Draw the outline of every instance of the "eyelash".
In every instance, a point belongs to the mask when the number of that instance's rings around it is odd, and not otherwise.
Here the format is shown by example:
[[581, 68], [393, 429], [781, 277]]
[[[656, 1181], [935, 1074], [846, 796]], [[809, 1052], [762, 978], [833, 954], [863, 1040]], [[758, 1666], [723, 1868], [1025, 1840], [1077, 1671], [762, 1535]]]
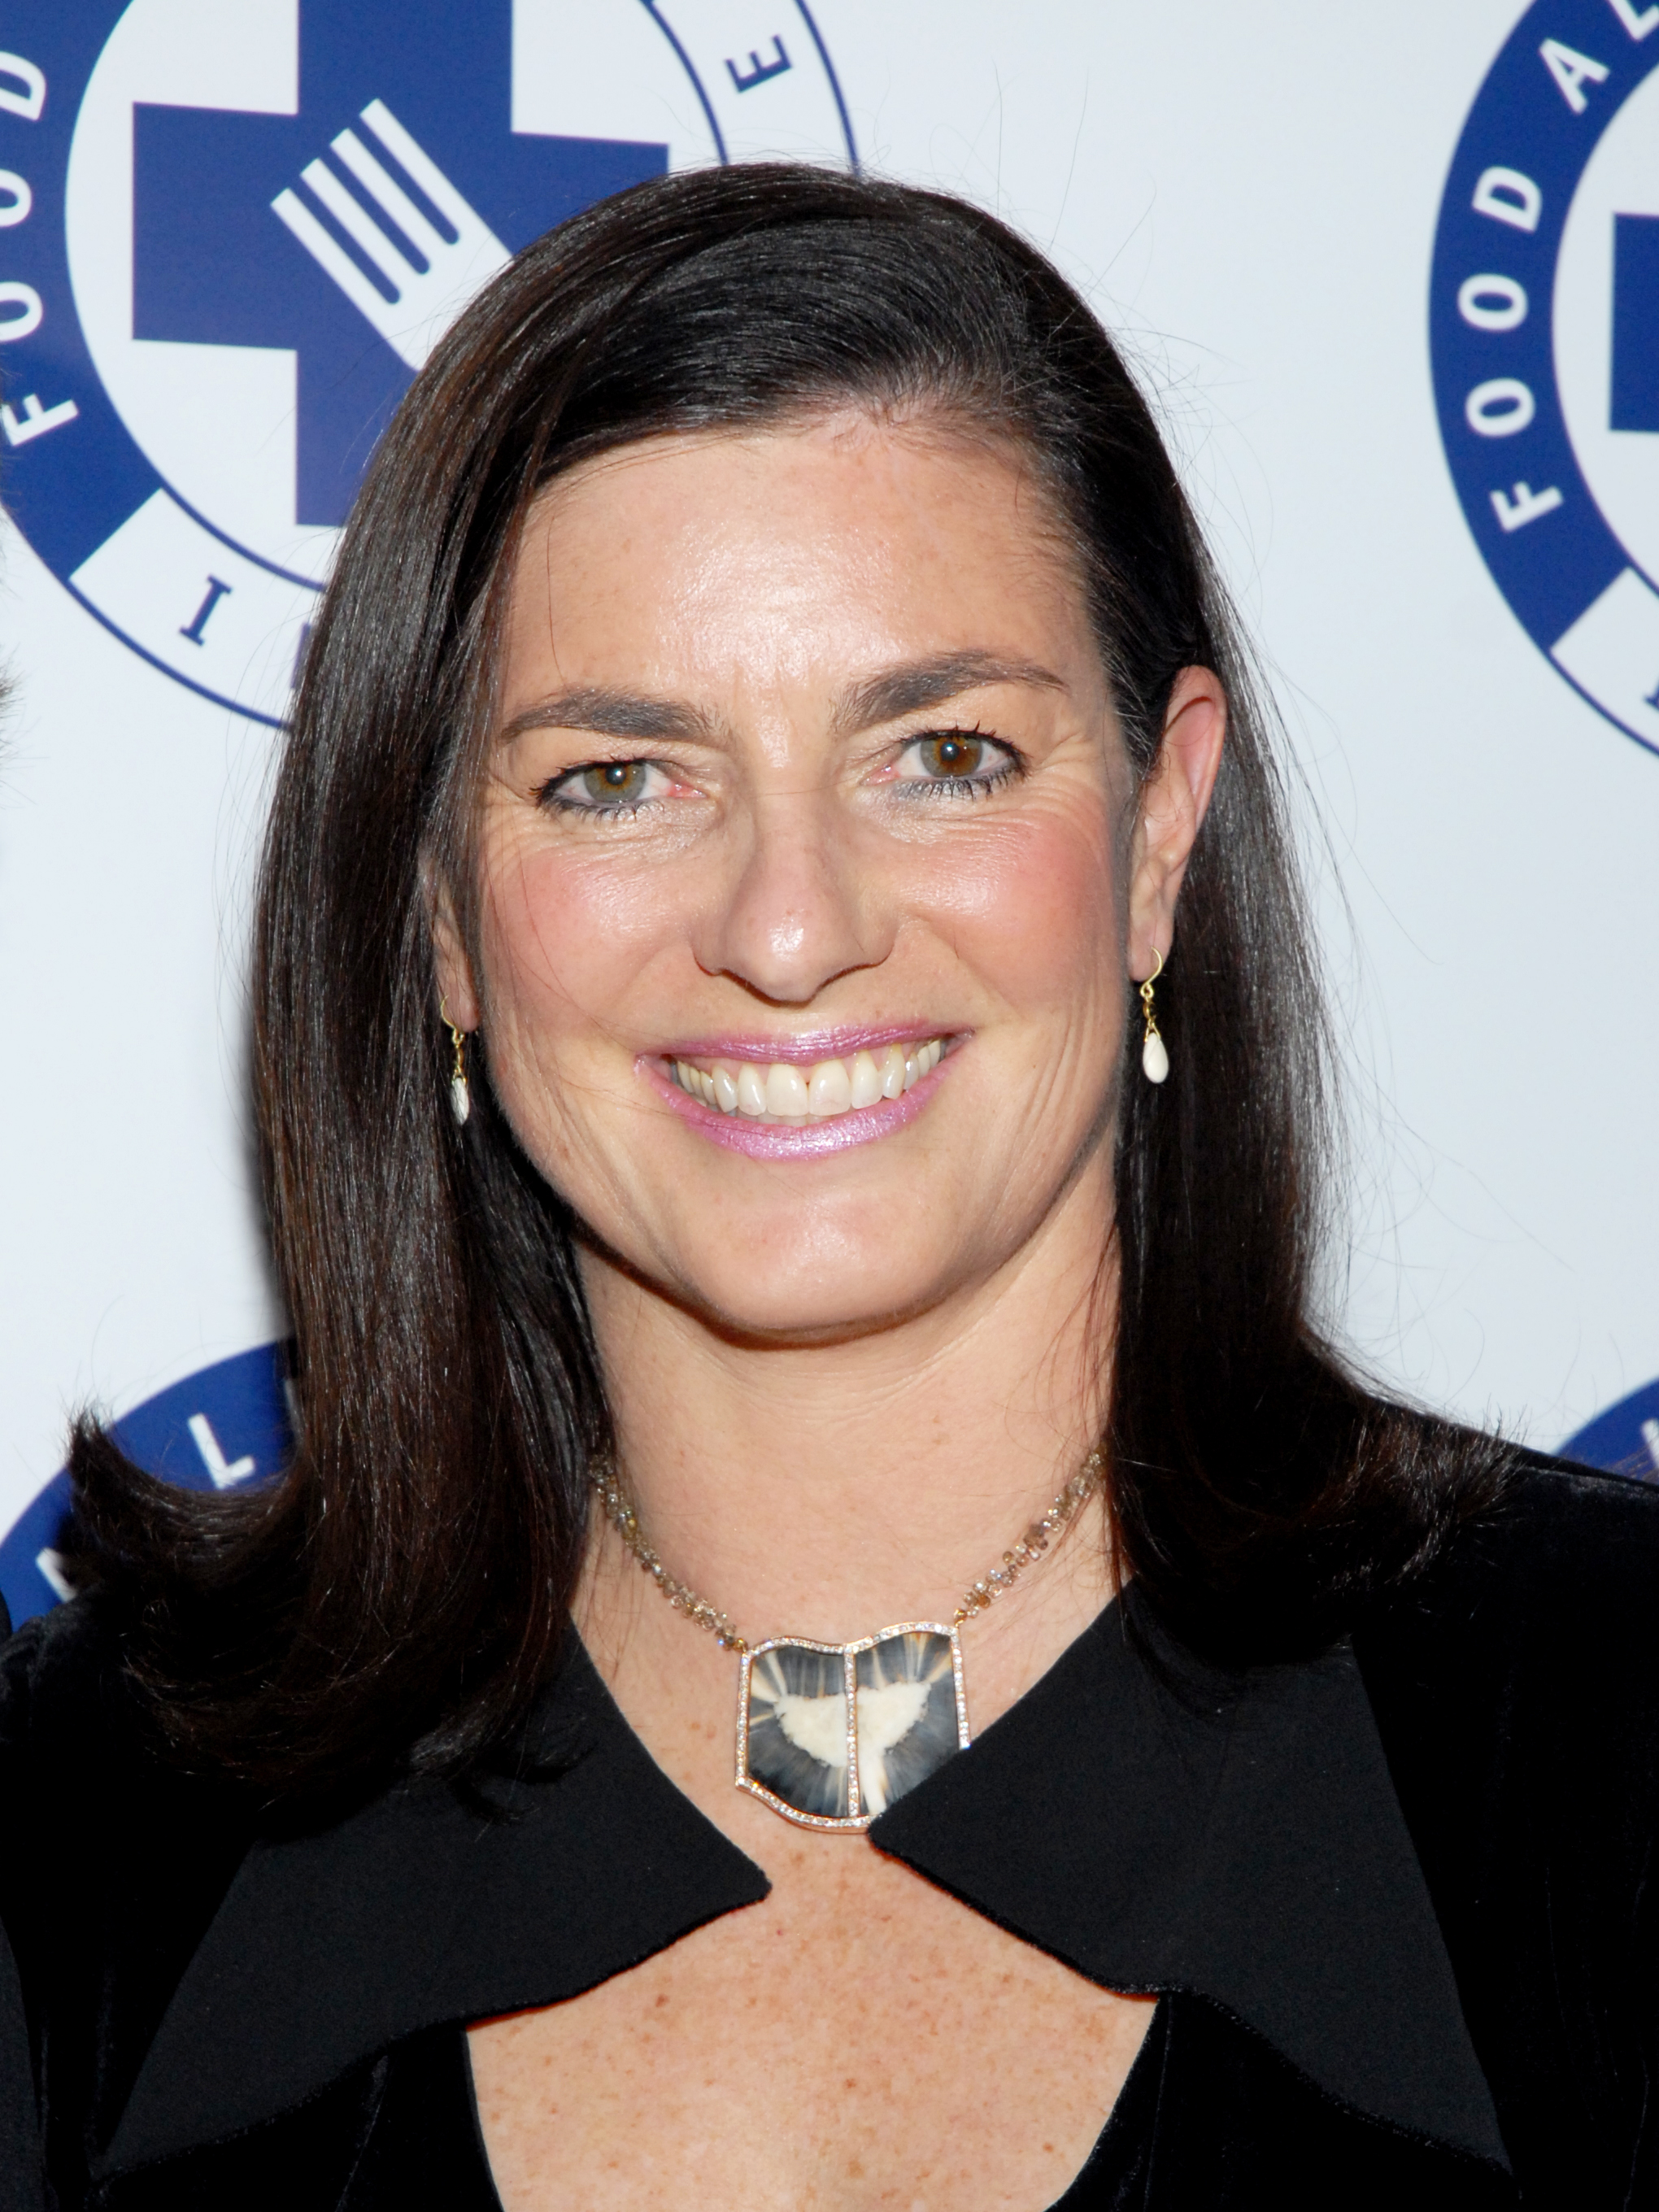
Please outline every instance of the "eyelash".
[[[951, 726], [917, 733], [905, 741], [899, 757], [916, 745], [962, 739], [991, 749], [1003, 757], [988, 773], [906, 779], [888, 787], [909, 798], [931, 801], [984, 799], [1024, 772], [1025, 763], [1016, 749], [980, 728]], [[596, 760], [568, 767], [541, 786], [535, 794], [538, 804], [589, 822], [630, 821], [659, 802], [649, 799], [594, 804], [562, 796], [562, 790], [582, 777], [612, 766], [635, 766], [672, 777], [673, 770], [665, 763], [642, 758], [638, 760]]]

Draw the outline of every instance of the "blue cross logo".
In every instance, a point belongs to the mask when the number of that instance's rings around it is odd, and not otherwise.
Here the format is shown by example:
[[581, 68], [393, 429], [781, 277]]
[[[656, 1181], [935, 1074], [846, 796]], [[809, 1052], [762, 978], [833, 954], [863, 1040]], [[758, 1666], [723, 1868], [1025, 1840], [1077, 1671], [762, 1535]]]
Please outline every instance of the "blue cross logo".
[[518, 250], [596, 200], [683, 164], [787, 155], [858, 163], [849, 112], [808, 0], [295, 0], [250, 12], [153, 0], [9, 0], [0, 58], [0, 443], [8, 514], [78, 603], [159, 672], [234, 711], [278, 725], [339, 526], [390, 414], [453, 315]]
[[204, 344], [292, 349], [298, 360], [296, 522], [310, 526], [341, 524], [377, 439], [451, 309], [532, 238], [599, 198], [665, 172], [669, 149], [658, 143], [517, 135], [511, 130], [511, 7], [469, 0], [304, 0], [300, 16], [300, 108], [295, 116], [140, 106], [134, 110], [134, 337]]

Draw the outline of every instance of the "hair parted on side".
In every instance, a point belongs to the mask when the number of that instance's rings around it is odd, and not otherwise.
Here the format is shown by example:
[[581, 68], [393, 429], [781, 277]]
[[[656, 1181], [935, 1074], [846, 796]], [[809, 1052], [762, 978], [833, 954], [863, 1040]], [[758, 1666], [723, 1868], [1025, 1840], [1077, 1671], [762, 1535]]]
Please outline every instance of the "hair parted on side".
[[1151, 768], [1172, 682], [1189, 665], [1215, 669], [1231, 699], [1230, 737], [1213, 801], [1189, 868], [1157, 1006], [1172, 1072], [1159, 1088], [1133, 1078], [1139, 1036], [1128, 1024], [1116, 1167], [1117, 1297], [1107, 1439], [1114, 1534], [1124, 1567], [1190, 1644], [1238, 1664], [1319, 1647], [1370, 1593], [1398, 1584], [1502, 1479], [1501, 1449], [1369, 1394], [1322, 1339], [1311, 1305], [1330, 1167], [1327, 1030], [1264, 703], [1151, 412], [1100, 321], [1040, 253], [988, 214], [947, 197], [804, 166], [745, 165], [672, 175], [602, 202], [523, 252], [459, 318], [416, 380], [369, 466], [314, 630], [276, 781], [260, 882], [252, 965], [253, 1070], [271, 1242], [294, 1330], [299, 1432], [291, 1466], [268, 1486], [208, 1497], [151, 1480], [89, 1419], [74, 1439], [80, 1571], [124, 1610], [131, 1675], [175, 1759], [289, 1802], [367, 1784], [398, 1769], [459, 1772], [502, 1738], [556, 1668], [588, 1521], [587, 1462], [610, 1428], [566, 1208], [521, 1154], [489, 1095], [487, 1037], [474, 1041], [471, 1120], [454, 1124], [428, 918], [434, 874], [476, 946], [472, 830], [514, 550], [531, 502], [553, 476], [601, 453], [664, 433], [750, 427], [836, 405], [940, 418], [1024, 452], [1073, 536], [1113, 695], [1137, 774]]

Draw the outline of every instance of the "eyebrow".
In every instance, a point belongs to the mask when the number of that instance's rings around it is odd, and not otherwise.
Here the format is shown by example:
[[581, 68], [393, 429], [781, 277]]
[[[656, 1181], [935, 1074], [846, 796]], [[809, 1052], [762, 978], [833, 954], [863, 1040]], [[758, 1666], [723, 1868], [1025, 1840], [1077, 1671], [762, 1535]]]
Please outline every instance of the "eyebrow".
[[1066, 689], [1060, 677], [1036, 663], [1006, 659], [983, 651], [968, 649], [884, 670], [851, 688], [836, 706], [834, 726], [843, 733], [855, 732], [945, 702], [970, 690], [1004, 684], [1053, 690]]
[[[831, 724], [839, 734], [851, 734], [948, 702], [969, 690], [1002, 684], [1063, 690], [1063, 679], [1041, 665], [968, 649], [896, 665], [865, 678], [845, 691], [835, 707]], [[533, 728], [563, 728], [647, 742], [669, 738], [707, 740], [718, 733], [709, 718], [682, 702], [601, 686], [580, 686], [536, 703], [511, 720], [500, 732], [499, 742], [506, 744]]]
[[605, 687], [581, 686], [536, 703], [511, 720], [501, 731], [499, 741], [507, 744], [531, 729], [550, 727], [586, 731], [617, 737], [649, 740], [666, 738], [705, 738], [712, 733], [708, 719], [690, 707], [675, 701]]

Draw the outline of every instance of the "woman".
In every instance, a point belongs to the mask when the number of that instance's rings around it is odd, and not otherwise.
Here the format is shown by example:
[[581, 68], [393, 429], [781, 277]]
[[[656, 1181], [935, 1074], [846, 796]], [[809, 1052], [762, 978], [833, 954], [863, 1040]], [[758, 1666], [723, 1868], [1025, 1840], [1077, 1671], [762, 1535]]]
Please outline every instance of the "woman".
[[1650, 1494], [1523, 1457], [1376, 1399], [1341, 1366], [1313, 1312], [1326, 1132], [1319, 1000], [1261, 716], [1197, 533], [1146, 408], [1105, 334], [1052, 268], [990, 218], [947, 199], [806, 170], [742, 168], [669, 179], [593, 210], [522, 255], [439, 347], [377, 453], [316, 632], [276, 792], [256, 940], [256, 1071], [273, 1243], [295, 1325], [299, 1446], [281, 1483], [208, 1501], [146, 1481], [90, 1426], [77, 1437], [82, 1598], [9, 1646], [4, 1909], [24, 1994], [44, 2172], [60, 2206], [642, 2207], [713, 2194], [763, 2207], [1620, 2206], [1655, 2201], [1652, 1675], [1638, 1628], [1659, 1540]]

